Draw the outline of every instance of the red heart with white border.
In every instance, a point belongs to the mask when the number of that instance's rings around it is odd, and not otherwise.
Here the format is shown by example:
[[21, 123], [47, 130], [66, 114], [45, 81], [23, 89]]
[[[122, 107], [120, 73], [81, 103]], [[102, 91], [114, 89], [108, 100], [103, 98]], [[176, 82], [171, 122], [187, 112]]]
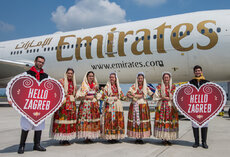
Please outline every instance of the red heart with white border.
[[175, 92], [173, 98], [174, 103], [177, 108], [182, 114], [200, 127], [204, 126], [211, 119], [217, 115], [223, 108], [226, 103], [226, 95], [224, 90], [218, 85], [214, 83], [209, 82], [205, 84], [203, 84], [198, 90], [194, 85], [190, 84], [185, 84], [178, 87]]
[[38, 81], [33, 77], [27, 74], [23, 73], [14, 77], [8, 84], [6, 90], [6, 92], [8, 100], [12, 102], [12, 106], [24, 117], [30, 121], [33, 125], [37, 126], [56, 111], [61, 106], [64, 99], [64, 89], [63, 89], [61, 84], [56, 80], [52, 78], [47, 78], [43, 80], [40, 82]]

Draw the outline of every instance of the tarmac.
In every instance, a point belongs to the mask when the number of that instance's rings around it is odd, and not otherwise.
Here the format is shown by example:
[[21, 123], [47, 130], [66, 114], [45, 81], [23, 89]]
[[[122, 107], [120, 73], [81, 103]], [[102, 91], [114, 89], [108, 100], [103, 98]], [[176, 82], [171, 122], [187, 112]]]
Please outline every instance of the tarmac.
[[[222, 117], [217, 116], [209, 122], [208, 138], [207, 142], [210, 148], [206, 149], [201, 147], [195, 148], [192, 147], [194, 141], [192, 129], [190, 121], [182, 117], [179, 122], [179, 139], [172, 141], [172, 146], [163, 146], [160, 139], [157, 139], [152, 136], [148, 139], [144, 139], [145, 144], [134, 144], [135, 139], [127, 138], [123, 139], [120, 143], [110, 144], [105, 140], [101, 139], [93, 140], [94, 144], [84, 144], [82, 139], [78, 139], [72, 140], [70, 146], [61, 146], [58, 141], [49, 138], [49, 130], [51, 121], [51, 117], [46, 120], [46, 127], [42, 135], [41, 145], [45, 147], [48, 151], [44, 152], [33, 151], [33, 131], [30, 130], [26, 143], [25, 153], [21, 155], [17, 154], [18, 145], [19, 143], [21, 130], [20, 127], [20, 114], [7, 104], [1, 103], [0, 106], [0, 157], [12, 157], [16, 156], [31, 157], [41, 157], [39, 156], [48, 157], [101, 157], [171, 157], [217, 157], [215, 156], [224, 157], [230, 157], [230, 119], [227, 113]], [[128, 109], [129, 103], [125, 102], [124, 104], [125, 122], [127, 122]], [[151, 116], [152, 130], [153, 128], [154, 112], [151, 112]], [[228, 105], [225, 109], [227, 112], [230, 103], [228, 101]]]

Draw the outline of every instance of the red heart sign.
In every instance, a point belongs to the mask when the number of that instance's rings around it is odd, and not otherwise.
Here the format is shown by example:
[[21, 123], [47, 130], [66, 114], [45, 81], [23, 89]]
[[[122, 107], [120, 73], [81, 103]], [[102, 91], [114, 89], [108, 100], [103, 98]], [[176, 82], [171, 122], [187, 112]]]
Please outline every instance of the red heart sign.
[[176, 90], [173, 97], [174, 103], [178, 109], [182, 114], [200, 127], [204, 126], [207, 122], [218, 114], [223, 108], [226, 103], [226, 96], [225, 91], [218, 85], [210, 82], [205, 84], [203, 84], [198, 90], [194, 85], [190, 84], [186, 84], [182, 85], [176, 89]]
[[27, 74], [22, 74], [15, 77], [8, 83], [6, 91], [7, 96], [9, 101], [12, 101], [12, 106], [23, 116], [30, 121], [33, 125], [37, 126], [42, 122], [50, 115], [54, 113], [61, 105], [62, 102], [64, 98], [64, 91], [60, 83], [54, 79], [50, 78], [45, 79], [40, 82], [39, 82], [33, 77]]

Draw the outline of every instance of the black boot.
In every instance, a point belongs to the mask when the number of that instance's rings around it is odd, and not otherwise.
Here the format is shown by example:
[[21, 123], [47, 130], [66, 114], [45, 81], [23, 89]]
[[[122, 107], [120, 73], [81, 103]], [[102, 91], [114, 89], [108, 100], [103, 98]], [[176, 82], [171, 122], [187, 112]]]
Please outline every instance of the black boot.
[[207, 135], [208, 127], [204, 127], [202, 128], [201, 129], [202, 143], [202, 147], [206, 149], [208, 149], [208, 146], [206, 140], [207, 142]]
[[195, 142], [193, 145], [194, 149], [195, 148], [199, 147], [199, 128], [194, 128], [193, 126], [193, 131]]
[[20, 144], [18, 150], [18, 154], [23, 154], [24, 153], [26, 138], [27, 140], [28, 131], [26, 131], [22, 129], [21, 134]]
[[33, 150], [42, 151], [46, 151], [46, 149], [41, 146], [40, 143], [42, 131], [35, 131], [34, 138], [34, 145]]

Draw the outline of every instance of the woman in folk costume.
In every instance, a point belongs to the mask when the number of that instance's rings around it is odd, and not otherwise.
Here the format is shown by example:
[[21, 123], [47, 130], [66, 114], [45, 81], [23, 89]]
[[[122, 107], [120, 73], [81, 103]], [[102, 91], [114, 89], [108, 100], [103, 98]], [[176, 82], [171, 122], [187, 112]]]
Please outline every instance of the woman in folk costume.
[[78, 138], [83, 138], [85, 139], [84, 143], [92, 143], [91, 139], [95, 139], [100, 137], [100, 116], [98, 100], [97, 100], [96, 96], [98, 89], [98, 83], [95, 76], [94, 72], [90, 71], [84, 76], [84, 78], [82, 84], [80, 88], [77, 93], [77, 98], [81, 100], [78, 111], [77, 122], [77, 134]]
[[147, 87], [146, 79], [145, 78], [144, 73], [138, 73], [135, 84], [131, 86], [127, 94], [127, 97], [132, 99], [132, 101], [129, 108], [128, 119], [127, 133], [128, 137], [136, 138], [135, 144], [142, 144], [144, 143], [142, 139], [143, 138], [147, 138], [151, 136], [151, 127], [150, 116], [150, 112], [147, 100], [146, 101], [147, 95], [152, 96], [153, 94], [151, 90]]
[[155, 114], [154, 131], [154, 137], [164, 140], [162, 141], [164, 145], [171, 145], [171, 141], [170, 143], [169, 140], [173, 140], [177, 138], [178, 138], [179, 125], [178, 122], [178, 112], [173, 102], [173, 94], [175, 91], [176, 87], [172, 83], [172, 78], [171, 73], [167, 72], [164, 72], [162, 77], [162, 81], [160, 85], [157, 86], [156, 91], [153, 97], [153, 100], [157, 101], [157, 105]]
[[120, 100], [124, 100], [125, 98], [123, 93], [119, 85], [119, 81], [116, 73], [111, 73], [110, 76], [110, 80], [106, 85], [104, 89], [104, 94], [101, 96], [105, 99], [104, 116], [104, 123], [103, 134], [103, 138], [108, 140], [109, 143], [117, 143], [119, 139], [123, 139], [125, 135], [124, 123], [124, 119], [123, 106]]
[[75, 76], [74, 71], [72, 68], [68, 68], [65, 74], [63, 79], [59, 80], [63, 87], [64, 88], [65, 96], [64, 102], [63, 102], [61, 107], [55, 112], [52, 120], [50, 132], [50, 137], [57, 140], [60, 140], [60, 144], [66, 145], [70, 145], [69, 140], [75, 139], [76, 137], [76, 110], [75, 97], [77, 89]]

